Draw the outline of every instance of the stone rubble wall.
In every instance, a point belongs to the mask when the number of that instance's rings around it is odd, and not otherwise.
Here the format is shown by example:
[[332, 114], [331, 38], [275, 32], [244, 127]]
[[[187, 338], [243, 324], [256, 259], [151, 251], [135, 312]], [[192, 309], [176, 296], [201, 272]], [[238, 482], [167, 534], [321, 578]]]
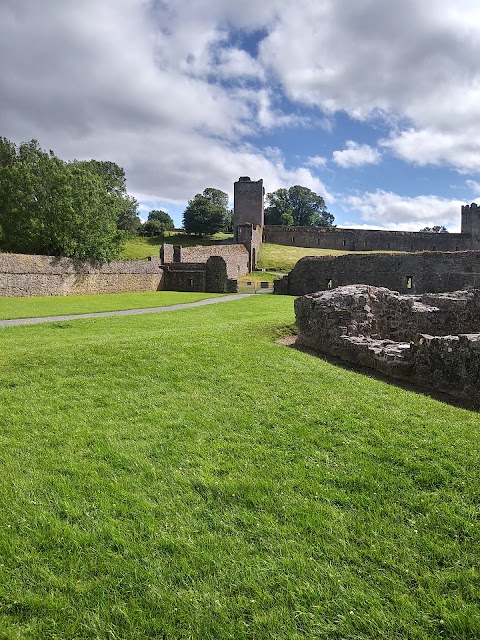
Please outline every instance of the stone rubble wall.
[[287, 276], [275, 282], [275, 293], [290, 295], [301, 295], [346, 285], [363, 283], [378, 287], [383, 287], [403, 293], [447, 292], [480, 287], [480, 251], [464, 251], [460, 252], [430, 252], [395, 254], [363, 254], [339, 256], [308, 256], [299, 260]]
[[179, 263], [206, 263], [210, 256], [220, 256], [224, 259], [227, 266], [227, 272], [228, 278], [235, 279], [242, 275], [249, 274], [249, 254], [247, 250], [243, 245], [237, 244], [225, 244], [205, 246], [183, 247], [179, 247], [168, 244], [163, 244], [161, 250], [161, 258], [162, 264]]
[[95, 261], [60, 258], [49, 256], [0, 253], [0, 297], [48, 296], [111, 293], [154, 291], [162, 289], [164, 284], [164, 274], [158, 258], [144, 261], [115, 261], [105, 264], [101, 264]]
[[386, 289], [360, 284], [302, 296], [295, 300], [295, 310], [298, 328], [297, 343], [338, 358], [377, 370], [387, 375], [455, 395], [480, 401], [480, 290], [454, 292], [450, 294], [426, 294], [422, 296], [408, 296]]

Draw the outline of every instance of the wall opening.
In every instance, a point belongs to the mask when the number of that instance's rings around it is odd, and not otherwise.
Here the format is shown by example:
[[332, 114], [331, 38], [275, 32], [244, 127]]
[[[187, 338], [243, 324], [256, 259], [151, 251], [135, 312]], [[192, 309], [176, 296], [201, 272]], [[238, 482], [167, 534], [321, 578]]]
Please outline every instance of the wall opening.
[[387, 244], [387, 248], [390, 249], [391, 248], [391, 244], [389, 241]]
[[412, 289], [413, 287], [413, 276], [407, 276], [407, 281], [406, 288], [408, 289]]
[[434, 245], [433, 244], [432, 251], [435, 251], [436, 250], [436, 246]]
[[413, 244], [410, 245], [410, 250], [412, 250], [413, 252], [413, 247], [414, 249]]
[[189, 287], [193, 288], [194, 282], [193, 278], [189, 278], [188, 281], [188, 283]]
[[327, 289], [329, 289], [333, 288], [333, 283], [332, 279], [328, 279], [327, 282]]
[[343, 246], [346, 246], [346, 240], [343, 240], [342, 243]]
[[291, 239], [292, 244], [295, 240], [295, 238], [293, 235], [291, 238]]

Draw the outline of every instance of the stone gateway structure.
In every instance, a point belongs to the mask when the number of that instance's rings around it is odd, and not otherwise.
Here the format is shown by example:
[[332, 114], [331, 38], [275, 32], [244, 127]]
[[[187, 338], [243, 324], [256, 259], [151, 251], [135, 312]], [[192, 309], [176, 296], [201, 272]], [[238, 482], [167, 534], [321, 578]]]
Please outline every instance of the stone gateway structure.
[[298, 328], [297, 343], [350, 362], [375, 369], [387, 375], [480, 403], [480, 289], [418, 296], [402, 295], [392, 290], [359, 284], [342, 287], [329, 291], [306, 295], [295, 299], [295, 311]]

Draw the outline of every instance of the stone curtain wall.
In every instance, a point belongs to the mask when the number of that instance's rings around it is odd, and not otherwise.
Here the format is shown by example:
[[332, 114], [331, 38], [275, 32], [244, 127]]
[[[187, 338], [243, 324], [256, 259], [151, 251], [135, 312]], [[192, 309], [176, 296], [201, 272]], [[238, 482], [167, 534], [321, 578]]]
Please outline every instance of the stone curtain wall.
[[453, 291], [480, 287], [480, 251], [464, 252], [428, 252], [408, 254], [365, 254], [341, 256], [313, 256], [302, 258], [288, 275], [274, 283], [276, 293], [292, 295], [301, 295], [346, 285], [360, 283], [384, 287], [403, 293], [415, 293]]
[[220, 256], [226, 261], [228, 278], [235, 279], [240, 275], [244, 275], [249, 273], [249, 254], [246, 248], [242, 245], [233, 244], [187, 247], [180, 247], [167, 244], [163, 244], [160, 253], [162, 264], [177, 263], [206, 263], [210, 256]]
[[45, 296], [53, 296], [83, 294], [116, 293], [135, 291], [155, 291], [163, 288], [164, 275], [158, 259], [146, 261], [115, 261], [102, 265], [96, 262], [46, 256], [0, 253], [0, 297]]
[[332, 228], [294, 227], [269, 225], [264, 227], [263, 234], [263, 241], [269, 243], [294, 246], [352, 251], [386, 250], [407, 251], [459, 251], [480, 248], [477, 242], [472, 244], [472, 235], [465, 233], [438, 233], [368, 230]]
[[360, 284], [302, 296], [295, 301], [295, 311], [299, 334], [297, 343], [350, 362], [376, 369], [388, 375], [480, 402], [480, 305], [480, 290], [418, 296], [403, 296], [387, 289]]

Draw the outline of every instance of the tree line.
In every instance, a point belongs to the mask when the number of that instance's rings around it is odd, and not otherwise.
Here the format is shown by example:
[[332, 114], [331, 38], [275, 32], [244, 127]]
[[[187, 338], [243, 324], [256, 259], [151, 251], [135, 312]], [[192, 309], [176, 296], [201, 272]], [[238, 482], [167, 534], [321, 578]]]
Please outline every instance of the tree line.
[[[51, 151], [44, 151], [35, 140], [16, 145], [5, 137], [0, 137], [0, 251], [37, 254], [109, 261], [118, 257], [128, 234], [158, 236], [174, 228], [174, 223], [167, 211], [151, 210], [144, 224], [138, 215], [138, 201], [127, 193], [125, 171], [114, 162], [94, 160], [82, 161], [63, 161]], [[327, 210], [323, 198], [305, 187], [295, 186], [288, 189], [279, 189], [266, 195], [265, 224], [332, 226], [334, 218]], [[221, 231], [229, 232], [233, 231], [233, 212], [229, 207], [228, 194], [216, 188], [209, 187], [189, 201], [183, 215], [183, 226], [186, 233], [201, 236], [209, 236]]]
[[126, 191], [126, 180], [124, 170], [113, 162], [92, 160], [66, 162], [59, 158], [51, 151], [43, 151], [35, 140], [17, 145], [2, 136], [0, 140], [0, 247], [3, 251], [94, 259], [104, 262], [111, 260], [118, 256], [125, 238], [125, 232], [141, 223], [137, 215], [138, 202]]
[[[323, 197], [303, 186], [296, 185], [288, 189], [282, 188], [266, 194], [265, 224], [274, 225], [329, 227], [333, 226], [334, 216], [328, 212]], [[201, 194], [197, 194], [188, 204], [183, 215], [183, 226], [186, 232], [199, 235], [210, 235], [219, 231], [226, 230], [231, 231], [233, 224], [233, 213], [228, 207], [229, 195], [219, 189], [207, 188]]]

